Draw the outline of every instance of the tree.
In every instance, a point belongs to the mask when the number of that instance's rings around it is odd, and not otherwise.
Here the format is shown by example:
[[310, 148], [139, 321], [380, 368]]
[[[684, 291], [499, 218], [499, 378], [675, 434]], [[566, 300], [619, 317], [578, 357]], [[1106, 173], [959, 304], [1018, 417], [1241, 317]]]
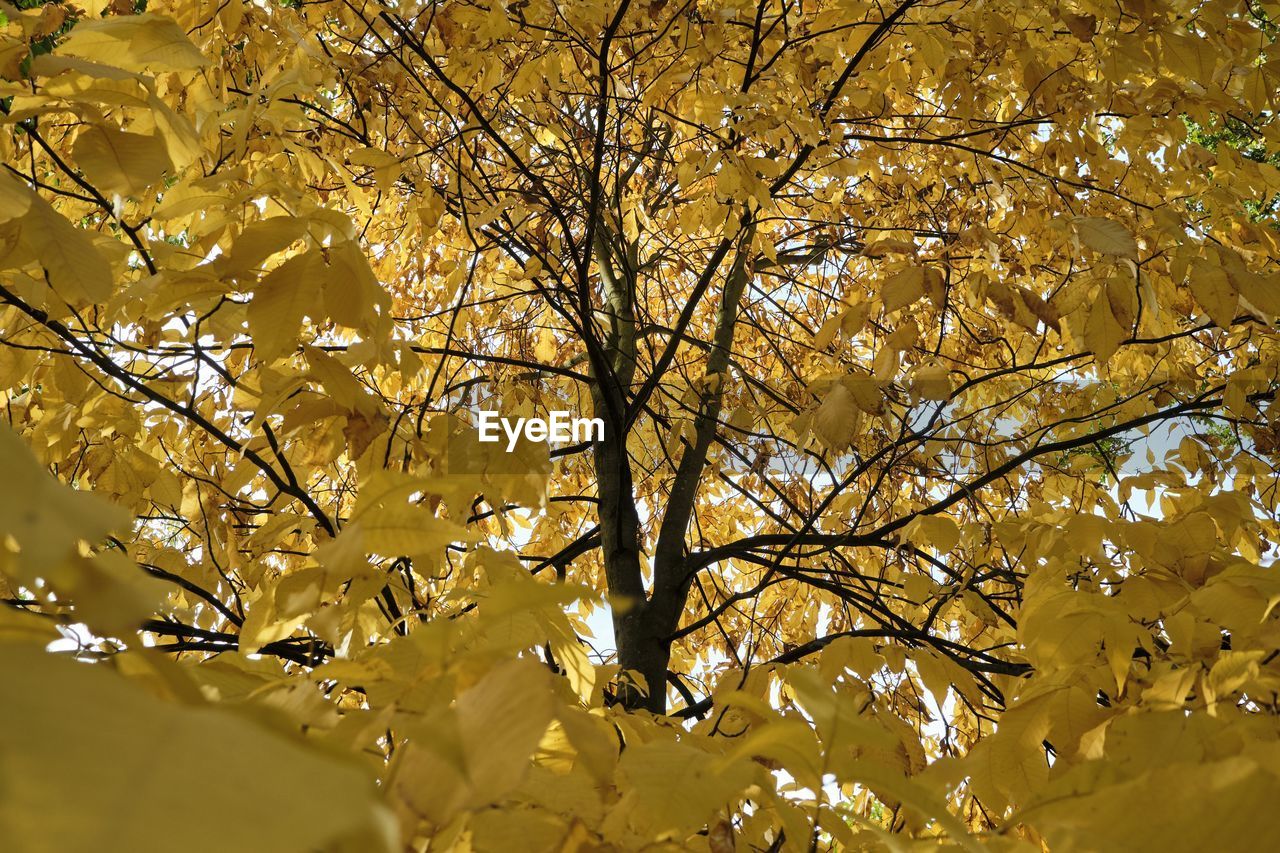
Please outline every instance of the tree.
[[[147, 849], [633, 849], [899, 849], [905, 845], [1081, 850], [1238, 848], [1275, 829], [1280, 578], [1275, 574], [1280, 309], [1274, 6], [1253, 2], [1008, 2], [449, 2], [109, 3], [4, 5], [0, 312], [1, 460], [12, 487], [0, 500], [0, 652], [15, 700], [1, 704], [0, 814], [22, 850]], [[516, 418], [564, 412], [601, 419], [602, 440], [480, 442], [480, 411]]]

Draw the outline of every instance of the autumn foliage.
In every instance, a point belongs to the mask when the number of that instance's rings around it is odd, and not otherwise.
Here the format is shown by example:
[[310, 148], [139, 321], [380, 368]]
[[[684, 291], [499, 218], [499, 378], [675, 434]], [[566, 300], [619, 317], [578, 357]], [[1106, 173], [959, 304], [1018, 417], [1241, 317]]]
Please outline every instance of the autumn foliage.
[[[900, 0], [514, 0], [152, 0], [0, 3], [0, 599], [0, 847], [8, 851], [787, 850], [1257, 850], [1274, 840], [1280, 787], [1280, 577], [1275, 568], [1280, 450], [1280, 122], [1280, 6], [1255, 0]], [[604, 439], [567, 444], [479, 442], [478, 413], [601, 418]]]

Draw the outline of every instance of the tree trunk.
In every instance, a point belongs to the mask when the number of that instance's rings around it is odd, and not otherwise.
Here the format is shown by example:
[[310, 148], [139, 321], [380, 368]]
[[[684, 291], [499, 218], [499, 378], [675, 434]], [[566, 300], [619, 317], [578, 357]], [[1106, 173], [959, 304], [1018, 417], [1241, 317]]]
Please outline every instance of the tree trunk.
[[625, 707], [665, 713], [671, 638], [680, 623], [691, 582], [685, 560], [687, 533], [710, 446], [716, 436], [740, 302], [751, 274], [747, 260], [755, 228], [746, 214], [737, 235], [738, 248], [725, 280], [705, 382], [695, 423], [694, 443], [685, 446], [661, 519], [654, 556], [652, 594], [646, 594], [641, 566], [641, 540], [626, 438], [625, 413], [629, 404], [629, 390], [636, 364], [635, 329], [632, 301], [635, 281], [615, 274], [607, 240], [600, 240], [597, 251], [611, 325], [606, 348], [612, 369], [609, 376], [599, 373], [592, 397], [597, 415], [606, 421], [605, 439], [595, 447], [602, 551], [611, 602], [619, 664], [624, 672], [637, 673], [644, 685], [622, 679], [618, 699]]
[[602, 553], [612, 610], [612, 616], [619, 664], [624, 671], [634, 671], [643, 677], [646, 689], [624, 680], [619, 686], [618, 699], [625, 707], [633, 709], [646, 708], [660, 714], [665, 710], [665, 684], [670, 645], [654, 635], [650, 607], [645, 592], [641, 565], [639, 524], [624, 438], [615, 424], [606, 419], [606, 438], [595, 446], [595, 464], [598, 477], [599, 513]]

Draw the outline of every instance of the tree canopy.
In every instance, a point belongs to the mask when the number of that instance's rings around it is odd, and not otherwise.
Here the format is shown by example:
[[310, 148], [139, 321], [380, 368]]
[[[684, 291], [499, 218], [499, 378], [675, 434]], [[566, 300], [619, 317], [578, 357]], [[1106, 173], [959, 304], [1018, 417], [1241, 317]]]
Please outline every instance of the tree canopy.
[[[9, 850], [53, 850], [964, 850], [1095, 851], [1245, 849], [1274, 834], [1280, 785], [1280, 576], [1275, 568], [1280, 441], [1279, 5], [1251, 0], [757, 0], [220, 0], [0, 2], [0, 472], [0, 673], [0, 820]], [[479, 441], [478, 415], [598, 417], [604, 438], [567, 443]]]

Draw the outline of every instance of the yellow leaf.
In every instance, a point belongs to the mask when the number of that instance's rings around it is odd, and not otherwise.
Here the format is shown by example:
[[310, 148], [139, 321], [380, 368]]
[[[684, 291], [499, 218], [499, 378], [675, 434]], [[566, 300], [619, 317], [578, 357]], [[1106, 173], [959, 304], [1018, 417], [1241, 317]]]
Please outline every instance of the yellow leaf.
[[1109, 299], [1101, 298], [1094, 301], [1090, 309], [1084, 332], [1084, 341], [1087, 348], [1093, 352], [1099, 363], [1106, 363], [1129, 335], [1129, 330], [1122, 326], [1115, 316]]
[[343, 408], [353, 411], [377, 412], [377, 404], [348, 367], [335, 357], [316, 347], [304, 346], [304, 351], [311, 369], [307, 379], [320, 383], [328, 395]]
[[[471, 833], [471, 849], [477, 853], [506, 853], [513, 850], [529, 850], [556, 851], [561, 849], [559, 843], [568, 833], [569, 827], [565, 820], [543, 809], [515, 806], [499, 809], [482, 810], [475, 814], [468, 823]], [[561, 778], [552, 776], [550, 782], [559, 785], [566, 784]]]
[[346, 530], [343, 535], [360, 535], [365, 550], [387, 556], [429, 554], [440, 551], [452, 543], [478, 541], [479, 535], [444, 519], [438, 518], [422, 507], [403, 506], [399, 507], [377, 507], [360, 516], [357, 522]]
[[86, 232], [76, 227], [41, 198], [33, 194], [30, 208], [22, 223], [22, 235], [35, 251], [38, 260], [47, 271], [50, 284], [59, 295], [73, 305], [105, 301], [112, 292], [112, 269]]
[[829, 666], [842, 669], [847, 667], [864, 679], [868, 678], [883, 666], [883, 659], [875, 649], [875, 642], [870, 637], [852, 637], [847, 636], [838, 638], [826, 646], [822, 653], [821, 664], [824, 669]]
[[1063, 20], [1071, 34], [1082, 42], [1091, 41], [1097, 29], [1097, 19], [1094, 15], [1088, 14], [1083, 15], [1070, 13], [1063, 14]]
[[110, 127], [88, 127], [80, 132], [73, 147], [73, 156], [91, 183], [106, 195], [141, 196], [147, 188], [161, 179], [172, 166], [164, 140], [155, 136], [126, 132]]
[[899, 352], [888, 345], [877, 351], [872, 363], [872, 376], [876, 381], [887, 383], [893, 381], [897, 373], [899, 365]]
[[912, 387], [920, 397], [927, 400], [940, 401], [948, 399], [952, 391], [952, 385], [949, 372], [943, 365], [932, 363], [921, 367], [914, 372], [912, 380]]
[[919, 266], [910, 266], [891, 276], [883, 285], [881, 295], [886, 312], [891, 312], [913, 304], [925, 294], [925, 279], [924, 268]]
[[1223, 268], [1205, 259], [1197, 258], [1192, 263], [1188, 278], [1188, 284], [1193, 296], [1215, 324], [1224, 329], [1229, 328], [1234, 320], [1239, 302], [1239, 295]]
[[258, 284], [247, 311], [249, 329], [255, 351], [261, 360], [269, 361], [288, 353], [296, 347], [303, 318], [315, 307], [319, 299], [320, 276], [324, 273], [324, 264], [317, 251], [310, 251], [290, 258], [265, 276]]
[[1050, 728], [1049, 712], [1050, 706], [1044, 696], [1014, 703], [1002, 715], [996, 732], [982, 739], [970, 751], [963, 761], [969, 769], [974, 793], [988, 806], [1002, 811], [1008, 804], [1022, 804], [1049, 779], [1049, 768], [1042, 744]]
[[[6, 700], [0, 704], [0, 730], [22, 736], [7, 738], [0, 756], [0, 818], [7, 850], [111, 853], [155, 849], [157, 838], [180, 839], [183, 850], [198, 853], [231, 850], [305, 851], [329, 848], [341, 838], [360, 839], [363, 850], [397, 850], [394, 825], [379, 801], [374, 783], [359, 766], [253, 723], [250, 718], [205, 707], [166, 703], [139, 689], [104, 666], [84, 664], [26, 646], [0, 646], [0, 668], [7, 680]], [[199, 779], [199, 796], [174, 779]]]
[[921, 817], [934, 820], [956, 845], [970, 853], [981, 853], [985, 848], [970, 835], [963, 823], [949, 811], [945, 800], [936, 793], [913, 780], [879, 764], [868, 761], [853, 762], [854, 777], [883, 797], [889, 797], [915, 810]]
[[22, 441], [7, 424], [0, 423], [0, 475], [9, 487], [0, 491], [0, 538], [11, 536], [17, 547], [17, 554], [4, 554], [4, 564], [13, 568], [19, 581], [25, 585], [59, 567], [74, 554], [79, 542], [97, 543], [110, 532], [126, 530], [131, 519], [127, 512], [95, 495], [65, 486], [48, 473]]
[[811, 666], [794, 666], [786, 672], [787, 685], [795, 695], [814, 724], [818, 736], [829, 758], [849, 750], [896, 749], [899, 739], [878, 723], [869, 707], [869, 694], [858, 695], [864, 688], [857, 684], [838, 683], [833, 686], [823, 679], [819, 668]]
[[833, 450], [842, 450], [848, 446], [856, 430], [860, 417], [853, 393], [842, 382], [835, 382], [816, 411], [813, 423], [815, 431], [823, 442]]
[[859, 302], [845, 311], [841, 325], [841, 331], [846, 340], [852, 340], [864, 328], [870, 312], [870, 305], [866, 302]]
[[1135, 260], [1137, 259], [1138, 248], [1133, 236], [1123, 225], [1105, 217], [1075, 217], [1074, 225], [1081, 242], [1086, 246], [1100, 253]]
[[205, 66], [208, 62], [196, 46], [189, 40], [181, 27], [172, 19], [147, 13], [79, 20], [58, 49], [57, 53], [75, 56], [134, 71], [161, 72], [195, 70]]
[[814, 349], [823, 350], [834, 341], [836, 334], [840, 331], [846, 312], [843, 311], [832, 315], [826, 319], [815, 335], [812, 344]]
[[366, 331], [372, 329], [380, 316], [377, 312], [379, 305], [385, 310], [390, 305], [388, 296], [379, 283], [357, 241], [347, 240], [328, 250], [327, 259], [332, 267], [324, 274], [323, 303], [327, 317], [341, 324]]
[[217, 265], [230, 273], [238, 274], [257, 269], [269, 258], [285, 249], [304, 236], [307, 226], [306, 220], [290, 216], [277, 216], [256, 221], [243, 228], [236, 237], [228, 254], [216, 260]]
[[188, 119], [171, 109], [160, 99], [153, 96], [150, 100], [151, 114], [161, 137], [165, 143], [167, 155], [176, 170], [184, 169], [203, 154], [198, 135]]
[[1280, 314], [1280, 277], [1274, 274], [1260, 275], [1247, 272], [1237, 277], [1236, 282], [1240, 296], [1240, 308], [1261, 315], [1269, 322], [1274, 322], [1274, 318]]
[[1244, 687], [1259, 675], [1261, 660], [1265, 653], [1258, 650], [1249, 651], [1227, 651], [1222, 653], [1214, 664], [1207, 677], [1208, 683], [1216, 697], [1221, 698]]
[[431, 727], [435, 730], [409, 743], [392, 784], [395, 794], [417, 813], [437, 823], [444, 823], [463, 808], [475, 809], [500, 800], [519, 785], [528, 770], [530, 757], [552, 721], [554, 709], [548, 673], [541, 665], [527, 660], [512, 660], [493, 668], [483, 679], [460, 695], [455, 706]]
[[[1280, 753], [1274, 740], [1248, 737], [1249, 727], [1239, 718], [1220, 722], [1202, 713], [1179, 711], [1122, 715], [1111, 724], [1105, 738], [1105, 760], [1088, 761], [1059, 774], [1025, 813], [1035, 821], [1048, 849], [1070, 853], [1111, 850], [1249, 850], [1266, 848], [1274, 823], [1272, 805], [1280, 794], [1280, 780], [1274, 770]], [[1153, 803], [1161, 803], [1159, 820], [1144, 819]]]
[[960, 531], [955, 521], [948, 516], [933, 514], [917, 516], [912, 525], [913, 538], [918, 537], [941, 552], [947, 552], [955, 548], [959, 541]]
[[1105, 285], [1105, 296], [1110, 305], [1111, 311], [1117, 322], [1127, 333], [1131, 331], [1137, 318], [1137, 310], [1138, 306], [1136, 288], [1132, 281], [1116, 278], [1110, 278]]
[[821, 785], [824, 746], [820, 743], [812, 727], [796, 719], [775, 719], [753, 726], [750, 734], [721, 760], [728, 764], [743, 759], [754, 759], [765, 758], [779, 763], [804, 785]]
[[0, 172], [0, 222], [7, 222], [24, 216], [30, 208], [33, 193], [29, 187], [13, 177], [7, 172]]
[[897, 352], [905, 351], [915, 346], [919, 338], [919, 328], [911, 318], [906, 318], [884, 340], [884, 346]]
[[543, 364], [555, 364], [558, 348], [554, 336], [549, 329], [544, 329], [539, 332], [534, 349], [535, 360]]
[[379, 187], [385, 191], [390, 190], [401, 170], [401, 164], [398, 158], [390, 153], [379, 149], [371, 148], [361, 148], [349, 152], [347, 159], [350, 164], [358, 166], [364, 166], [372, 169], [375, 181]]
[[943, 271], [933, 266], [926, 266], [924, 270], [922, 281], [924, 292], [935, 306], [940, 308], [945, 304], [946, 284], [946, 278]]
[[170, 589], [165, 583], [144, 573], [130, 558], [118, 550], [105, 550], [91, 557], [74, 557], [69, 567], [71, 571], [64, 577], [53, 576], [55, 589], [73, 605], [76, 618], [84, 623], [96, 634], [106, 637], [127, 638], [141, 626], [143, 620], [154, 614], [163, 603], [165, 594]]
[[602, 716], [571, 708], [563, 708], [558, 711], [557, 718], [576, 754], [576, 759], [597, 782], [605, 783], [612, 779], [619, 755], [619, 743], [613, 725]]
[[880, 258], [892, 253], [916, 255], [918, 251], [916, 244], [912, 241], [889, 238], [884, 238], [866, 244], [862, 250], [861, 255], [872, 258]]
[[1037, 294], [1020, 285], [1011, 285], [1003, 281], [993, 282], [988, 292], [988, 296], [1006, 317], [1033, 332], [1037, 331], [1040, 323], [1059, 332], [1059, 325], [1060, 318], [1057, 311]]
[[[717, 812], [727, 806], [751, 780], [754, 774], [747, 760], [717, 761], [708, 753], [685, 744], [667, 740], [658, 740], [647, 743], [630, 745], [623, 753], [619, 763], [619, 772], [629, 785], [635, 796], [637, 812], [632, 821], [652, 833], [682, 833], [709, 822]], [[674, 780], [681, 780], [681, 784], [673, 784]]]

